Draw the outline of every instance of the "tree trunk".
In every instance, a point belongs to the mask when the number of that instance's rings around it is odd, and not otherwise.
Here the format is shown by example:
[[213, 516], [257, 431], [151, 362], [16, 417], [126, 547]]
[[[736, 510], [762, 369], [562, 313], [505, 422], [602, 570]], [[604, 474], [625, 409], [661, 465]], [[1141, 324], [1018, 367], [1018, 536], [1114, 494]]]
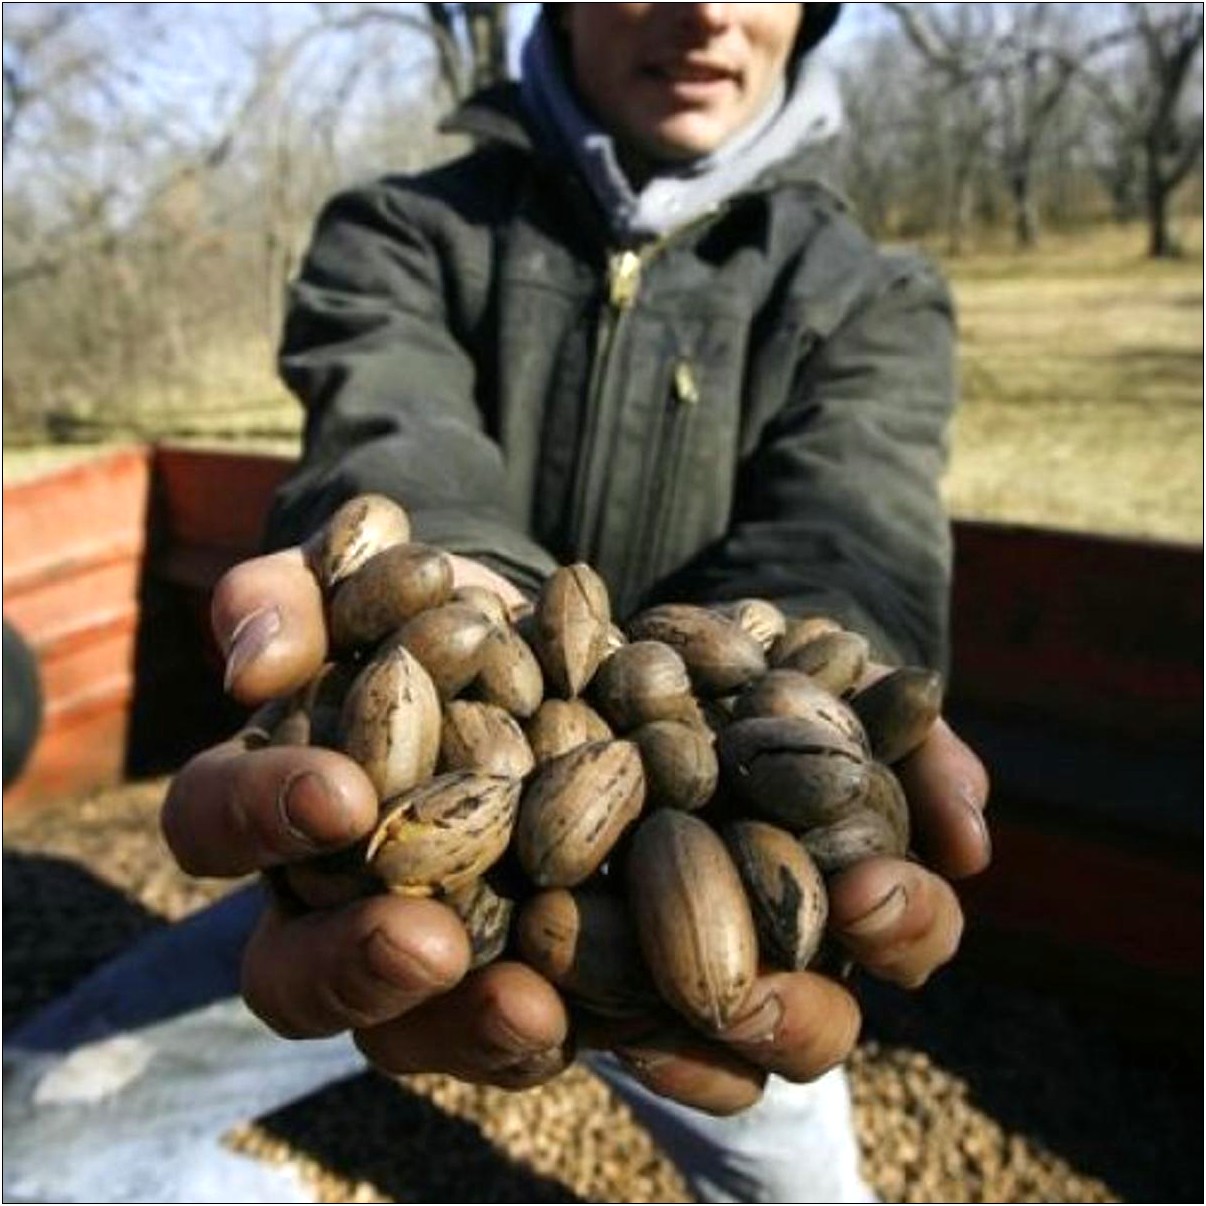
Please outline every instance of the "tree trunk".
[[1034, 248], [1038, 243], [1039, 221], [1028, 169], [1020, 169], [1012, 173], [1010, 179], [1010, 190], [1013, 198], [1015, 211], [1015, 244], [1018, 250], [1026, 251]]
[[965, 249], [972, 208], [972, 194], [970, 173], [959, 172], [953, 184], [949, 207], [948, 222], [948, 254], [952, 256], [962, 255]]
[[1166, 187], [1159, 168], [1159, 149], [1149, 147], [1146, 152], [1147, 198], [1147, 215], [1149, 230], [1149, 257], [1154, 258], [1176, 258], [1181, 252], [1172, 233], [1169, 218], [1169, 205], [1171, 190]]
[[467, 25], [472, 59], [472, 77], [474, 90], [484, 88], [505, 80], [507, 76], [507, 4], [468, 3], [463, 6]]

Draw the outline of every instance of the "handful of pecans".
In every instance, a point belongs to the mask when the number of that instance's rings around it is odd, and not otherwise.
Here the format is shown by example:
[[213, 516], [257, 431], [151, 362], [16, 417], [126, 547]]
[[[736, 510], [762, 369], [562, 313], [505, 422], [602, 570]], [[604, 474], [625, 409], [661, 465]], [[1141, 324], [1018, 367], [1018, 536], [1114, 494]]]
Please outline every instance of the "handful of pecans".
[[515, 617], [489, 589], [453, 586], [453, 566], [445, 551], [412, 540], [406, 511], [381, 495], [363, 495], [345, 504], [305, 549], [326, 601], [330, 660], [304, 690], [261, 708], [250, 725], [267, 743], [320, 745], [340, 750], [363, 767], [381, 799], [376, 831], [355, 848], [288, 868], [290, 888], [312, 905], [335, 904], [380, 891], [440, 899], [458, 914], [470, 935], [475, 967], [507, 955], [532, 965], [586, 1016], [618, 1021], [663, 1015], [711, 1033], [739, 1018], [759, 966], [827, 970], [835, 958], [825, 941], [827, 876], [873, 854], [904, 855], [909, 849], [908, 805], [892, 766], [920, 744], [941, 710], [942, 681], [934, 671], [904, 666], [863, 687], [868, 642], [827, 617], [788, 618], [769, 601], [752, 599], [712, 606], [669, 604], [645, 609], [620, 628], [612, 619], [606, 583], [585, 563], [560, 567], [546, 580], [531, 610]]

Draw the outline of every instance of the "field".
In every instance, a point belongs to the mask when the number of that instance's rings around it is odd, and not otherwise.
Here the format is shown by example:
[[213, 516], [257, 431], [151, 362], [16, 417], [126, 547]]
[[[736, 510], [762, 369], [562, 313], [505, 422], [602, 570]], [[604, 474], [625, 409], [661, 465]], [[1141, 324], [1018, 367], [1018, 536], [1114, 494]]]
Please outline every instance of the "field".
[[[1145, 233], [1139, 226], [1048, 236], [1040, 250], [1030, 255], [990, 250], [943, 262], [954, 289], [960, 328], [962, 402], [954, 427], [946, 496], [955, 515], [1192, 542], [1202, 540], [1203, 292], [1201, 223], [1188, 232], [1184, 260], [1154, 263], [1143, 255]], [[243, 445], [289, 454], [296, 449], [300, 413], [266, 374], [266, 349], [226, 358], [227, 372], [242, 359], [247, 367], [230, 378], [243, 384], [208, 404], [159, 410], [148, 401], [146, 425], [212, 443], [220, 434]], [[87, 452], [78, 446], [5, 451], [5, 480]]]
[[1164, 264], [1143, 259], [1141, 231], [1108, 229], [1090, 236], [1051, 237], [1042, 251], [1030, 257], [996, 253], [969, 256], [946, 264], [955, 292], [961, 332], [962, 405], [956, 420], [946, 494], [953, 513], [962, 516], [1193, 542], [1202, 540], [1203, 308], [1200, 226], [1185, 260]]

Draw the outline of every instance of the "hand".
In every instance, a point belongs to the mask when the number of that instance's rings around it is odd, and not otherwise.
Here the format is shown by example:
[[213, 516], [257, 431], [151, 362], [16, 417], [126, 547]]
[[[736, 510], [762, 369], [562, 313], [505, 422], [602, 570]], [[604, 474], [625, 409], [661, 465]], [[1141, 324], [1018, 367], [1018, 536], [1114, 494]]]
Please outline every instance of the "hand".
[[[563, 1005], [553, 988], [524, 966], [501, 963], [467, 974], [470, 947], [456, 914], [436, 902], [381, 895], [333, 907], [298, 910], [281, 901], [268, 905], [245, 951], [243, 984], [247, 1005], [281, 1035], [302, 1039], [352, 1030], [370, 1058], [392, 1071], [439, 1070], [467, 1079], [519, 1086], [545, 1079], [564, 1066], [568, 1025]], [[332, 750], [267, 746], [246, 733], [195, 756], [170, 786], [161, 819], [165, 839], [183, 870], [194, 875], [228, 877], [293, 865], [324, 852], [340, 850], [369, 833], [377, 819], [374, 787], [355, 763]], [[299, 549], [247, 561], [227, 574], [214, 590], [214, 632], [227, 658], [227, 688], [235, 698], [253, 706], [301, 687], [322, 666], [326, 651], [322, 598]], [[515, 588], [474, 562], [453, 558], [457, 584], [488, 585], [514, 606], [523, 602]]]
[[[756, 1103], [770, 1072], [794, 1081], [810, 1081], [850, 1057], [862, 1020], [855, 996], [834, 978], [814, 973], [769, 972], [756, 981], [742, 1018], [716, 1037], [705, 1036], [669, 1015], [619, 1024], [569, 1017], [550, 985], [519, 964], [510, 964], [508, 982], [491, 982], [491, 990], [513, 994], [465, 998], [466, 1006], [525, 1012], [525, 1033], [536, 1051], [540, 1035], [550, 1044], [525, 1065], [512, 1069], [512, 1084], [533, 1083], [561, 1067], [569, 1034], [575, 1046], [614, 1050], [640, 1082], [658, 1094], [715, 1114], [733, 1113]], [[918, 849], [932, 869], [910, 860], [881, 858], [867, 860], [830, 879], [830, 932], [864, 970], [905, 987], [916, 987], [955, 953], [962, 931], [962, 913], [949, 881], [976, 873], [986, 867], [991, 853], [983, 815], [988, 793], [987, 775], [979, 760], [941, 718], [923, 745], [896, 767], [908, 796]], [[425, 1067], [429, 1050], [447, 1049], [462, 1033], [460, 1018], [446, 1011], [445, 1001], [360, 1036], [361, 1047], [377, 1067], [403, 1073]], [[445, 1047], [423, 1047], [430, 1040]]]
[[[522, 963], [501, 962], [470, 972], [467, 938], [454, 913], [435, 902], [383, 895], [303, 912], [280, 902], [268, 906], [244, 954], [244, 994], [251, 1009], [284, 1037], [314, 1037], [350, 1030], [371, 1063], [390, 1074], [439, 1070], [467, 1080], [520, 1088], [549, 1079], [568, 1063], [573, 1039], [591, 1044], [590, 1033], [574, 1035], [570, 1015], [554, 987]], [[369, 832], [376, 820], [376, 796], [359, 766], [331, 750], [266, 746], [244, 735], [193, 758], [172, 784], [163, 813], [164, 834], [184, 871], [225, 877], [282, 866], [349, 845]], [[716, 1042], [677, 1026], [650, 1039], [644, 1032], [608, 1036], [642, 1081], [659, 1093], [712, 1112], [729, 1113], [756, 1101], [768, 1072], [806, 1081], [846, 1059], [858, 1034], [859, 1014], [853, 996], [834, 980], [810, 973], [773, 973], [759, 978], [744, 1017]], [[214, 633], [227, 653], [227, 685], [233, 696], [252, 706], [304, 684], [322, 664], [326, 651], [321, 597], [299, 551], [249, 561], [226, 576], [214, 592]], [[911, 862], [878, 858], [850, 869], [831, 882], [831, 929], [865, 968], [903, 984], [918, 984], [954, 952], [962, 925], [957, 900], [943, 878]], [[922, 849], [941, 875], [969, 875], [987, 863], [987, 841], [980, 813], [988, 790], [982, 766], [941, 721], [925, 744], [901, 768]], [[507, 586], [482, 566], [457, 558], [458, 582]]]
[[[829, 932], [856, 963], [873, 975], [909, 988], [918, 987], [956, 952], [963, 928], [962, 910], [948, 880], [971, 876], [989, 865], [990, 844], [984, 817], [989, 782], [982, 763], [941, 718], [920, 747], [895, 767], [908, 797], [917, 850], [926, 863], [883, 857], [864, 860], [829, 879]], [[855, 996], [837, 980], [810, 972], [772, 972], [757, 979], [742, 1019], [714, 1042], [682, 1026], [642, 1023], [590, 1029], [581, 1038], [592, 1046], [615, 1048], [637, 1079], [657, 1093], [720, 1115], [742, 1109], [756, 1102], [771, 1071], [793, 1081], [810, 1081], [850, 1056], [862, 1021]], [[888, 670], [878, 666], [869, 673], [869, 681]]]

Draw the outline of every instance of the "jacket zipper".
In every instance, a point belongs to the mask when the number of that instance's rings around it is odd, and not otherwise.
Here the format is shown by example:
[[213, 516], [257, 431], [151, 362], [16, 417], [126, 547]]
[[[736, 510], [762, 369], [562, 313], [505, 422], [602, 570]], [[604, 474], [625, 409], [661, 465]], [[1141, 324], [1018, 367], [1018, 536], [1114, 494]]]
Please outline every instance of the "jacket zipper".
[[[699, 385], [690, 361], [683, 356], [674, 361], [669, 394], [652, 454], [653, 483], [639, 538], [633, 541], [635, 575], [629, 567], [626, 577], [646, 578], [658, 571], [667, 535], [667, 526], [671, 522], [684, 455], [683, 450], [686, 439], [684, 429], [700, 402]], [[668, 454], [669, 462], [661, 463]]]
[[607, 300], [596, 331], [595, 348], [587, 395], [586, 422], [581, 445], [586, 459], [575, 493], [574, 528], [587, 542], [588, 555], [596, 553], [602, 512], [599, 501], [602, 490], [602, 478], [608, 471], [615, 434], [613, 430], [606, 456], [598, 448], [612, 355], [621, 328], [639, 293], [643, 263], [639, 254], [631, 249], [608, 255], [607, 272]]
[[[588, 389], [588, 403], [583, 444], [586, 460], [575, 495], [572, 527], [585, 539], [588, 555], [597, 554], [604, 516], [601, 501], [606, 480], [615, 470], [614, 456], [618, 432], [617, 415], [603, 412], [616, 395], [610, 387], [612, 378], [611, 366], [623, 327], [639, 296], [645, 267], [678, 238], [715, 219], [724, 207], [718, 207], [642, 245], [639, 250], [627, 249], [609, 253], [607, 259], [607, 298], [596, 334], [595, 352]], [[599, 448], [599, 434], [609, 426], [607, 449]], [[617, 582], [614, 587], [620, 589], [625, 585]]]

